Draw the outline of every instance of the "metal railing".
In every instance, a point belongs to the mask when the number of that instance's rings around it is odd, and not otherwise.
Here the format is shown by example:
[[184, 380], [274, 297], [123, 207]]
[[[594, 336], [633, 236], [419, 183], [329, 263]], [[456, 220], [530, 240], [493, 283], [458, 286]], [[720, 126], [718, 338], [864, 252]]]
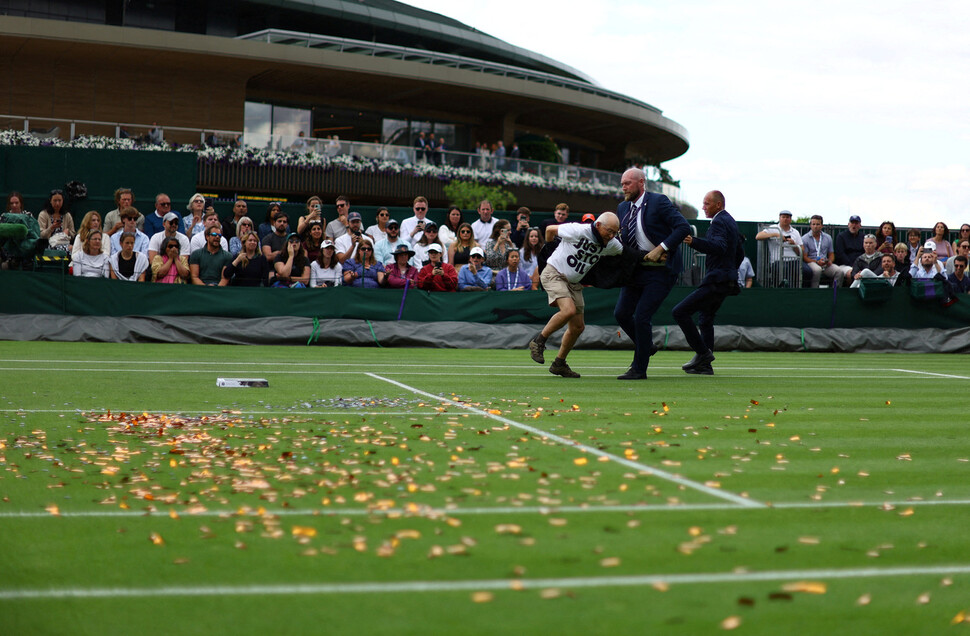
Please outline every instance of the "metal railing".
[[[240, 131], [169, 126], [161, 126], [163, 141], [167, 144], [210, 146], [225, 146], [297, 153], [313, 152], [334, 157], [342, 155], [393, 162], [400, 164], [450, 166], [493, 172], [508, 172], [539, 177], [552, 181], [564, 180], [574, 183], [588, 183], [619, 191], [621, 174], [614, 172], [558, 163], [455, 151], [424, 151], [415, 147], [379, 143], [303, 137], [296, 135], [274, 135]], [[138, 142], [151, 143], [150, 133], [154, 126], [147, 124], [7, 115], [0, 114], [0, 128], [21, 130], [40, 139], [58, 139], [71, 141], [83, 135], [133, 139]], [[657, 170], [649, 167], [644, 169], [648, 177], [646, 186], [649, 191], [663, 194], [672, 199], [680, 199], [680, 188], [656, 179]]]
[[444, 66], [565, 88], [637, 106], [661, 115], [661, 110], [651, 105], [623, 94], [608, 90], [591, 83], [545, 72], [463, 56], [394, 45], [316, 34], [275, 29], [265, 29], [251, 33], [238, 36], [234, 39], [290, 45], [323, 50], [423, 63], [438, 66]]
[[564, 164], [482, 154], [448, 150], [442, 151], [425, 150], [410, 146], [320, 138], [311, 138], [295, 135], [273, 135], [257, 133], [246, 133], [243, 138], [243, 145], [248, 148], [299, 153], [313, 152], [331, 156], [348, 155], [360, 158], [374, 159], [402, 164], [422, 164], [457, 167], [487, 171], [503, 171], [533, 175], [554, 180], [561, 179], [605, 185], [619, 189], [621, 175], [614, 172]]
[[[32, 134], [41, 139], [60, 139], [71, 141], [82, 135], [127, 138], [149, 142], [149, 134], [155, 125], [133, 123], [25, 116], [21, 115], [0, 115], [0, 128], [19, 129]], [[182, 144], [205, 145], [208, 139], [215, 145], [225, 145], [241, 139], [244, 132], [239, 131], [171, 126], [160, 127], [165, 142]]]

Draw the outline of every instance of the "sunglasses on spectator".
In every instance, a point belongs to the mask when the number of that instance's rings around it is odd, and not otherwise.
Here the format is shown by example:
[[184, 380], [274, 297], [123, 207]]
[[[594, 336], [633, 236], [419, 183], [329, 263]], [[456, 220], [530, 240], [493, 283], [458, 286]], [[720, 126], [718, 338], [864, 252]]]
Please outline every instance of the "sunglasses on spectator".
[[218, 233], [209, 233], [208, 236], [213, 237], [222, 237], [222, 234]]
[[377, 216], [382, 217], [387, 217], [390, 215], [386, 213], [381, 213]]
[[348, 207], [349, 204], [345, 203], [338, 203], [337, 202], [336, 207], [340, 208], [341, 207]]
[[465, 234], [470, 234], [471, 232], [471, 231], [467, 229], [464, 229], [460, 230], [460, 233]]
[[424, 211], [428, 209], [425, 207], [415, 207], [414, 209], [417, 211]]
[[156, 205], [164, 207], [171, 206], [171, 202], [170, 201], [168, 202], [160, 202]]
[[252, 224], [249, 222], [242, 222], [238, 225], [245, 226], [250, 226], [251, 228]]
[[359, 250], [362, 251], [371, 251], [374, 249], [370, 247], [360, 247]]

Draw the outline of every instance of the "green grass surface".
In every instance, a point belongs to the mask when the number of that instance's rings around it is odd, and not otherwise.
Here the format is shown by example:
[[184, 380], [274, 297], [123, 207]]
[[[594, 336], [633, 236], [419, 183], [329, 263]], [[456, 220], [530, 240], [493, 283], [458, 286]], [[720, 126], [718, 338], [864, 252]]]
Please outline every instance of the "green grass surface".
[[[970, 609], [970, 563], [965, 536], [970, 509], [970, 443], [963, 395], [970, 379], [963, 356], [718, 353], [714, 377], [687, 376], [679, 368], [689, 355], [665, 351], [654, 357], [646, 383], [614, 380], [628, 367], [630, 352], [575, 351], [569, 362], [584, 378], [561, 380], [529, 360], [528, 352], [153, 345], [0, 343], [0, 634], [540, 634], [719, 633], [732, 625], [745, 634], [967, 633], [970, 624], [952, 622]], [[217, 389], [216, 377], [266, 377], [270, 389]]]

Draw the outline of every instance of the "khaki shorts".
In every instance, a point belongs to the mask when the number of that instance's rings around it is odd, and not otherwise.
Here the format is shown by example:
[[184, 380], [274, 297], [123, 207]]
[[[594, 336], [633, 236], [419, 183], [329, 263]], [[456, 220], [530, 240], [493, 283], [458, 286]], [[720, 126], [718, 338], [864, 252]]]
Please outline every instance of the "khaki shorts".
[[547, 265], [543, 270], [540, 276], [540, 281], [542, 285], [543, 289], [547, 291], [550, 306], [557, 306], [556, 299], [563, 298], [571, 298], [576, 306], [577, 313], [582, 314], [584, 309], [583, 286], [579, 283], [569, 282], [560, 272], [550, 265]]

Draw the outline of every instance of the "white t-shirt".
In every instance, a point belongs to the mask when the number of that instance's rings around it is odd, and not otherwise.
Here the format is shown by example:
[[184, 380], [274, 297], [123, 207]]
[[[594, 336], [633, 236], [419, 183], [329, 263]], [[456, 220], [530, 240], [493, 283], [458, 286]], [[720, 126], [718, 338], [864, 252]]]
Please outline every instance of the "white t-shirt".
[[[784, 260], [800, 260], [803, 243], [802, 236], [791, 225], [787, 231], [781, 229], [779, 225], [775, 224], [765, 228], [765, 231], [773, 231], [780, 234], [779, 240], [769, 240], [769, 246], [770, 256], [772, 261], [779, 261], [778, 246], [783, 246], [782, 256]], [[795, 244], [783, 242], [786, 237], [791, 237]]]
[[472, 223], [471, 227], [476, 240], [481, 245], [485, 245], [486, 240], [490, 239], [496, 220], [493, 216], [488, 223], [485, 223], [480, 219]]
[[[163, 240], [166, 240], [166, 235], [164, 231], [162, 231], [155, 234], [150, 238], [148, 251], [160, 252]], [[180, 255], [190, 256], [192, 250], [188, 237], [180, 232], [176, 232], [176, 237], [180, 246]]]
[[341, 265], [337, 262], [333, 268], [322, 268], [316, 260], [311, 263], [310, 282], [310, 287], [332, 286], [341, 286], [343, 283], [343, 270]]
[[601, 245], [594, 233], [594, 228], [593, 224], [573, 223], [566, 223], [558, 226], [558, 235], [562, 240], [546, 263], [552, 266], [570, 282], [579, 282], [592, 267], [604, 255], [616, 255], [622, 253], [622, 243], [615, 237], [605, 245]]

